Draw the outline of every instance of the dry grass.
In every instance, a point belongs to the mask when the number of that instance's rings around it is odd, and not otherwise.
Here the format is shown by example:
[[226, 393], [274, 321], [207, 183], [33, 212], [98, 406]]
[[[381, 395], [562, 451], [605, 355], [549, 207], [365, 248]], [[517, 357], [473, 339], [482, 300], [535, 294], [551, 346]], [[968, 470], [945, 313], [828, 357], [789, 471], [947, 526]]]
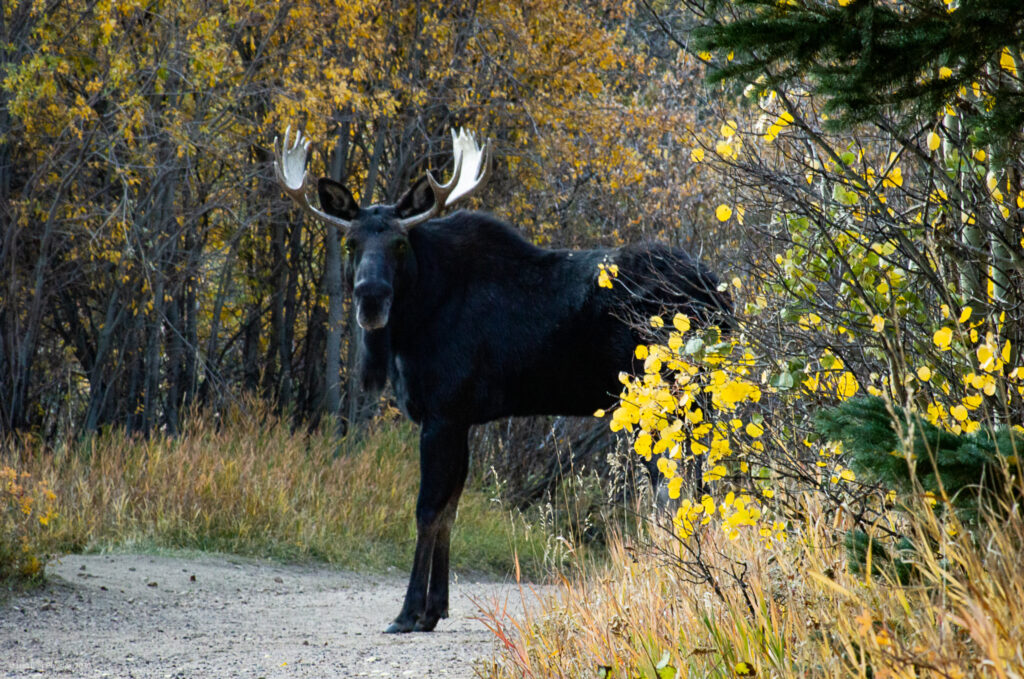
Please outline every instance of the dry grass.
[[914, 537], [916, 576], [903, 586], [883, 574], [859, 575], [848, 568], [845, 551], [839, 539], [845, 526], [842, 517], [827, 517], [812, 499], [789, 541], [768, 551], [750, 534], [731, 542], [713, 525], [702, 535], [704, 562], [715, 572], [719, 593], [705, 583], [693, 583], [670, 557], [681, 553], [673, 539], [656, 540], [662, 551], [638, 553], [619, 539], [609, 564], [592, 570], [579, 579], [563, 581], [558, 593], [530, 606], [525, 618], [513, 619], [495, 611], [488, 621], [505, 645], [502, 654], [480, 673], [487, 677], [743, 677], [749, 670], [762, 677], [957, 677], [970, 676], [1019, 677], [1024, 675], [1024, 525], [1020, 512], [992, 512], [973, 529], [951, 537], [949, 524], [924, 504], [908, 509], [905, 529]]
[[[121, 432], [110, 432], [51, 448], [37, 444], [6, 445], [0, 463], [43, 482], [56, 493], [56, 517], [46, 526], [35, 526], [30, 545], [35, 554], [122, 549], [197, 549], [296, 560], [313, 559], [362, 570], [408, 565], [415, 538], [413, 515], [419, 479], [416, 429], [402, 421], [381, 421], [359, 443], [339, 442], [328, 432], [292, 432], [287, 423], [266, 415], [255, 417], [233, 412], [216, 425], [208, 421], [195, 421], [180, 438], [127, 439]], [[479, 482], [465, 492], [453, 537], [453, 568], [507, 572], [517, 550], [532, 573], [544, 571], [545, 537], [520, 514], [503, 509]]]

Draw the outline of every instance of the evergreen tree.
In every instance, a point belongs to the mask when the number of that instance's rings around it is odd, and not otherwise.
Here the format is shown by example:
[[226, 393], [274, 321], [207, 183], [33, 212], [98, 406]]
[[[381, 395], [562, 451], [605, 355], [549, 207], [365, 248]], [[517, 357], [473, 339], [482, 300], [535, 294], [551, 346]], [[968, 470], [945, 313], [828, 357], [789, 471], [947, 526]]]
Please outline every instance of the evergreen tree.
[[[1005, 494], [1004, 466], [1016, 464], [1016, 455], [1022, 451], [1024, 440], [1007, 427], [992, 429], [982, 428], [970, 434], [957, 435], [934, 426], [917, 415], [909, 415], [898, 407], [891, 411], [885, 401], [877, 397], [857, 397], [820, 413], [815, 418], [816, 431], [830, 440], [842, 442], [849, 466], [860, 478], [903, 492], [913, 492], [914, 486], [911, 469], [923, 488], [937, 493], [941, 488], [961, 506], [971, 506], [982, 491]], [[900, 437], [896, 427], [907, 434]]]
[[906, 123], [932, 117], [953, 100], [962, 111], [966, 93], [983, 79], [988, 97], [970, 107], [963, 120], [980, 145], [990, 145], [1005, 157], [1019, 151], [1024, 118], [1021, 53], [1024, 46], [1024, 3], [1019, 0], [790, 0], [711, 0], [699, 13], [706, 19], [693, 33], [696, 48], [734, 57], [717, 60], [711, 80], [759, 81], [771, 88], [810, 84], [814, 94], [825, 96], [832, 124], [838, 128], [879, 118], [884, 112]]

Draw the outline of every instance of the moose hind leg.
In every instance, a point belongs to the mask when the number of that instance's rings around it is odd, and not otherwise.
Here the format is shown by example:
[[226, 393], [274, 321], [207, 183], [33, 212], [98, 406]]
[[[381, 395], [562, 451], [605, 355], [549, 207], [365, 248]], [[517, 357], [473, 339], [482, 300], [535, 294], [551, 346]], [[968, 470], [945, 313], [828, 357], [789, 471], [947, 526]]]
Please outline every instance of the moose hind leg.
[[433, 425], [425, 423], [421, 433], [420, 449], [421, 483], [416, 509], [417, 539], [413, 567], [404, 603], [400, 614], [386, 631], [390, 632], [431, 631], [441, 617], [447, 617], [448, 589], [449, 536], [458, 500], [464, 484], [468, 467], [468, 428], [464, 426], [446, 425]]

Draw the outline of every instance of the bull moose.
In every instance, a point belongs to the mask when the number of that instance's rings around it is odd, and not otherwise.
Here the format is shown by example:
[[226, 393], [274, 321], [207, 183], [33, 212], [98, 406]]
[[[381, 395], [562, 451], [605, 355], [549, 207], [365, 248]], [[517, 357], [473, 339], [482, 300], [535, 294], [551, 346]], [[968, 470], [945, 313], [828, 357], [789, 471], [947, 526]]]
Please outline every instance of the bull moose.
[[[420, 486], [415, 512], [417, 535], [413, 565], [404, 604], [386, 632], [430, 631], [448, 614], [450, 534], [469, 465], [468, 428], [506, 416], [587, 415], [615, 403], [620, 372], [631, 370], [635, 347], [642, 337], [630, 319], [667, 310], [683, 312], [699, 323], [727, 323], [732, 303], [714, 275], [680, 249], [654, 244], [624, 246], [618, 249], [558, 250], [537, 248], [504, 222], [483, 213], [460, 211], [441, 218], [441, 212], [481, 187], [490, 166], [489, 144], [481, 148], [470, 134], [453, 132], [454, 168], [451, 180], [441, 185], [428, 171], [396, 203], [361, 207], [343, 185], [326, 177], [318, 180], [319, 208], [310, 202], [305, 164], [310, 142], [299, 133], [289, 146], [290, 127], [280, 147], [275, 139], [275, 172], [286, 193], [313, 217], [343, 233], [347, 275], [362, 343], [357, 375], [364, 390], [381, 390], [390, 379], [399, 406], [420, 428]], [[618, 278], [610, 290], [597, 285], [600, 265], [617, 266]]]

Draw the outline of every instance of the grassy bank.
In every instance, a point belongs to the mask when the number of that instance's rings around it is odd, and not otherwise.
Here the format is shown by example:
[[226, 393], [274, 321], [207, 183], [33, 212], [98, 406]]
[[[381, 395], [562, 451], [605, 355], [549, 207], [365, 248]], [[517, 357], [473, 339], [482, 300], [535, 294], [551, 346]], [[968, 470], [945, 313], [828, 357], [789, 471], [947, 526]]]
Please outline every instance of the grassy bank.
[[[419, 480], [416, 428], [404, 421], [377, 422], [360, 441], [339, 441], [329, 432], [293, 432], [286, 423], [269, 416], [256, 418], [235, 414], [218, 423], [197, 420], [180, 438], [129, 439], [116, 430], [52, 448], [30, 443], [4, 445], [0, 465], [19, 482], [5, 485], [3, 514], [6, 551], [0, 551], [7, 577], [37, 574], [50, 553], [125, 549], [194, 549], [291, 560], [319, 560], [347, 568], [377, 570], [391, 565], [407, 567], [415, 540], [413, 513]], [[534, 575], [546, 570], [554, 539], [539, 516], [530, 518], [504, 507], [482, 478], [472, 479], [461, 501], [453, 542], [453, 568], [504, 573], [513, 569], [515, 553], [524, 572]]]
[[482, 675], [493, 678], [608, 677], [663, 679], [677, 677], [942, 677], [953, 679], [968, 676], [1015, 677], [1024, 672], [1024, 522], [1019, 511], [990, 512], [968, 531], [925, 501], [914, 502], [899, 514], [906, 534], [913, 536], [914, 549], [907, 555], [910, 575], [901, 581], [890, 568], [851, 568], [840, 536], [847, 523], [842, 515], [828, 514], [809, 496], [802, 521], [792, 527], [790, 540], [768, 549], [752, 530], [731, 541], [719, 527], [708, 526], [682, 543], [661, 534], [652, 550], [620, 541], [613, 547], [611, 561], [578, 579], [564, 581], [560, 591], [527, 608], [527, 616], [518, 620], [495, 614], [489, 622], [506, 646]]

